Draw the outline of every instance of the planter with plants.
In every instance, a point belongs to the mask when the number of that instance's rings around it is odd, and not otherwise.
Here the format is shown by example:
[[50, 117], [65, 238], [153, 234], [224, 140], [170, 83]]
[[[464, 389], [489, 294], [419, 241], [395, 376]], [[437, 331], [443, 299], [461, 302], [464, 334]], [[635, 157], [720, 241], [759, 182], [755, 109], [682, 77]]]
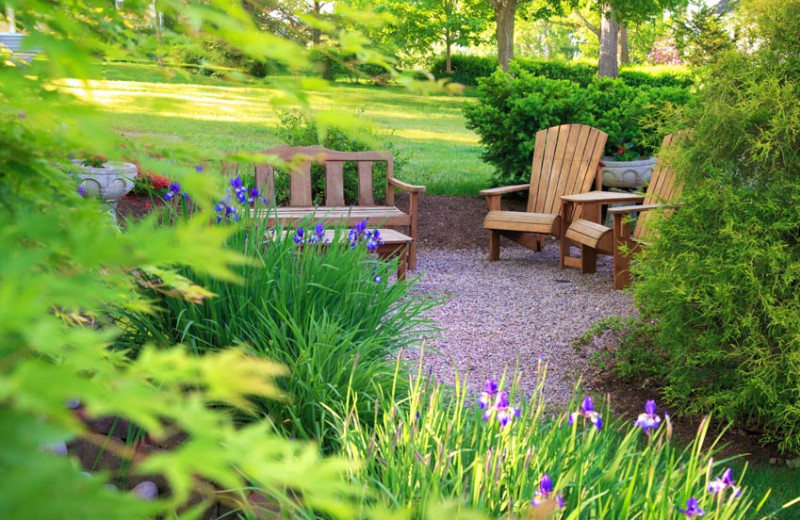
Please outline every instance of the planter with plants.
[[116, 217], [116, 206], [119, 200], [132, 190], [137, 176], [137, 168], [135, 164], [123, 162], [107, 161], [100, 157], [85, 159], [72, 159], [73, 164], [79, 167], [74, 173], [81, 179], [78, 190], [81, 194], [87, 196], [99, 196], [106, 200], [110, 207], [110, 213]]
[[601, 161], [602, 177], [602, 185], [607, 188], [639, 189], [645, 186], [649, 181], [657, 158], [638, 152], [631, 143], [627, 143], [618, 147], [614, 155], [604, 156]]

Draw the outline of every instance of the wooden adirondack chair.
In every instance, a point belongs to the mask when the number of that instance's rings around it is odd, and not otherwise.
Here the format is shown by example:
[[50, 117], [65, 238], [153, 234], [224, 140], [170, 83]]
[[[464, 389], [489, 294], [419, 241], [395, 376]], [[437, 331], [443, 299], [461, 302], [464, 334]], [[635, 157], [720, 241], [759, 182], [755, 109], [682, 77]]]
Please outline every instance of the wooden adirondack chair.
[[[570, 124], [542, 130], [536, 133], [532, 164], [531, 182], [527, 184], [495, 188], [481, 191], [486, 197], [489, 211], [482, 226], [490, 231], [490, 244], [489, 261], [497, 261], [499, 257], [501, 235], [535, 251], [542, 249], [546, 235], [560, 236], [560, 196], [588, 191], [592, 187], [608, 135], [588, 125]], [[521, 190], [529, 190], [527, 211], [501, 211], [501, 195]], [[599, 177], [595, 183], [599, 190], [600, 184]]]
[[[613, 227], [609, 228], [601, 224], [582, 218], [570, 220], [575, 208], [587, 203], [600, 204], [612, 203], [617, 201], [610, 197], [605, 199], [599, 194], [579, 200], [580, 195], [575, 197], [567, 196], [562, 198], [562, 215], [566, 215], [561, 240], [561, 268], [574, 264], [569, 255], [571, 242], [581, 246], [580, 268], [582, 273], [595, 273], [596, 254], [613, 255], [613, 280], [615, 289], [622, 289], [630, 284], [630, 255], [653, 238], [653, 230], [649, 223], [655, 215], [648, 210], [659, 208], [669, 208], [669, 201], [677, 199], [680, 193], [681, 186], [675, 184], [673, 168], [663, 158], [676, 139], [678, 134], [670, 134], [663, 139], [658, 160], [654, 168], [646, 194], [642, 199], [642, 204], [609, 208], [609, 212], [613, 217]], [[635, 213], [640, 213], [632, 233], [628, 216]]]

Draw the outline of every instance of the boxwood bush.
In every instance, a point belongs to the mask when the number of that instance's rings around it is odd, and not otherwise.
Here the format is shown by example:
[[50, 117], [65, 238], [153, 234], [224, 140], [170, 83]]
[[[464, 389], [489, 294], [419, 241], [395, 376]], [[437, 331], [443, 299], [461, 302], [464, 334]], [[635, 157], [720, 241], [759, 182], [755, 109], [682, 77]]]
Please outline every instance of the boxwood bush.
[[645, 125], [651, 124], [661, 109], [668, 105], [682, 105], [688, 102], [690, 96], [688, 88], [670, 87], [631, 86], [618, 79], [594, 79], [586, 85], [564, 79], [549, 79], [530, 72], [517, 62], [512, 62], [509, 73], [498, 71], [480, 81], [478, 92], [479, 103], [466, 106], [467, 126], [479, 133], [484, 149], [483, 159], [496, 167], [495, 183], [528, 182], [530, 174], [530, 162], [534, 144], [535, 133], [539, 130], [560, 124], [581, 123], [596, 127], [609, 135], [605, 154], [612, 155], [621, 147], [647, 155], [652, 154], [663, 136], [645, 131]]
[[670, 400], [692, 412], [714, 412], [763, 432], [766, 440], [777, 441], [784, 450], [800, 453], [800, 210], [800, 104], [800, 59], [797, 54], [798, 26], [792, 22], [800, 13], [800, 0], [745, 3], [744, 15], [753, 18], [758, 51], [727, 54], [712, 66], [697, 106], [676, 121], [694, 127], [675, 167], [685, 185], [683, 206], [660, 224], [660, 239], [642, 255], [634, 270], [641, 279], [636, 286], [636, 300], [644, 318], [656, 320], [655, 355], [666, 362], [636, 367], [663, 379]]

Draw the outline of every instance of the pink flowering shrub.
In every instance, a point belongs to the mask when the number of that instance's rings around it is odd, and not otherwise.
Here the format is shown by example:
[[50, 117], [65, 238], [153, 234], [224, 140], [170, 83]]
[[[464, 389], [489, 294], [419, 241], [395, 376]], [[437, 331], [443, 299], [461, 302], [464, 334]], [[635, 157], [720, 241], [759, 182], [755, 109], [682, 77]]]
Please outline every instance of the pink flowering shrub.
[[674, 41], [672, 38], [656, 40], [647, 58], [648, 63], [654, 65], [678, 65], [683, 63]]

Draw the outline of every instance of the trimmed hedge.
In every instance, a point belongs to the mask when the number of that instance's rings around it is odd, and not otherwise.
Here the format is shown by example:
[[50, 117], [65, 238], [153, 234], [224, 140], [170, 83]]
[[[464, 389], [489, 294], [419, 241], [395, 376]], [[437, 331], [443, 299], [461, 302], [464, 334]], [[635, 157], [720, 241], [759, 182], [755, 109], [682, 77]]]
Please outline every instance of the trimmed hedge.
[[[452, 55], [451, 62], [453, 72], [445, 73], [445, 61], [443, 57], [436, 60], [430, 71], [438, 78], [448, 78], [455, 82], [470, 86], [477, 86], [479, 79], [490, 76], [498, 67], [497, 57], [492, 56], [480, 56]], [[573, 63], [554, 60], [541, 60], [522, 58], [517, 58], [513, 61], [522, 70], [551, 79], [569, 80], [586, 87], [597, 78], [597, 66], [592, 64], [577, 62]], [[693, 84], [692, 78], [686, 74], [670, 72], [665, 72], [654, 74], [639, 70], [622, 70], [619, 75], [619, 79], [632, 86], [671, 87], [687, 88]]]
[[619, 79], [595, 79], [585, 86], [567, 79], [550, 79], [527, 72], [519, 62], [513, 62], [508, 74], [499, 70], [487, 78], [481, 79], [478, 91], [479, 102], [465, 106], [467, 127], [478, 132], [484, 147], [483, 159], [496, 167], [495, 181], [499, 184], [525, 182], [529, 180], [535, 134], [538, 130], [562, 124], [578, 123], [589, 124], [609, 134], [606, 155], [613, 155], [620, 147], [645, 155], [652, 154], [663, 136], [654, 133], [646, 134], [643, 127], [657, 117], [658, 112], [668, 105], [683, 105], [689, 101], [689, 89], [677, 87], [632, 86]]

